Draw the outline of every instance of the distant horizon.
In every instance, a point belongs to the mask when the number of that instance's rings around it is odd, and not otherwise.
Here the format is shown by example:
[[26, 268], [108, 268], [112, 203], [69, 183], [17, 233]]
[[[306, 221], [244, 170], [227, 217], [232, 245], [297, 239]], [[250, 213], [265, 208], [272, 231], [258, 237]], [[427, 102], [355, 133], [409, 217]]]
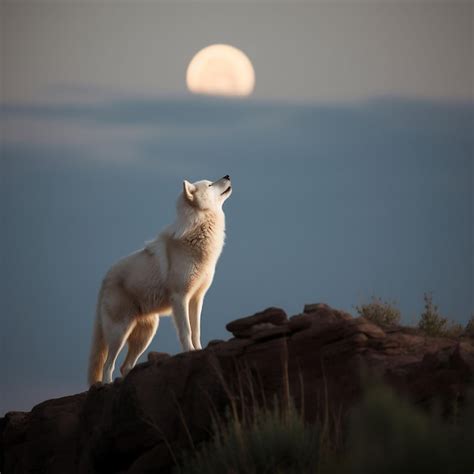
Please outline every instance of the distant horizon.
[[256, 97], [252, 95], [245, 97], [236, 97], [194, 93], [189, 91], [177, 92], [173, 94], [157, 92], [153, 93], [132, 89], [100, 87], [94, 84], [57, 83], [44, 88], [40, 97], [20, 99], [10, 99], [0, 96], [0, 111], [11, 106], [42, 105], [46, 104], [55, 105], [79, 104], [88, 105], [97, 101], [100, 103], [127, 100], [148, 100], [158, 102], [200, 102], [238, 104], [242, 105], [251, 104], [263, 106], [268, 105], [307, 107], [322, 106], [349, 106], [363, 103], [392, 102], [407, 102], [443, 105], [469, 106], [474, 104], [474, 96], [458, 97], [434, 97], [429, 95], [385, 93], [356, 97], [350, 99], [338, 98], [317, 99], [293, 98], [289, 97], [275, 98]]

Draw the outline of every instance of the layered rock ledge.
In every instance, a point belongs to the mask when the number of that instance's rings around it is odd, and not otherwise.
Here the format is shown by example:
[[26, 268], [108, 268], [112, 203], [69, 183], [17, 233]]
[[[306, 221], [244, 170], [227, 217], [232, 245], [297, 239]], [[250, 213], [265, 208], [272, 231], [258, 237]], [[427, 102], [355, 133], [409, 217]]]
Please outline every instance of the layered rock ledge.
[[121, 473], [134, 474], [171, 472], [175, 458], [180, 452], [210, 437], [213, 416], [222, 415], [230, 403], [241, 408], [257, 399], [292, 396], [298, 406], [304, 403], [305, 419], [314, 420], [323, 406], [343, 416], [360, 395], [364, 378], [377, 377], [420, 406], [428, 408], [436, 402], [446, 414], [454, 405], [461, 406], [474, 374], [474, 340], [467, 338], [429, 338], [412, 328], [400, 327], [382, 328], [361, 317], [357, 318], [323, 304], [305, 305], [303, 313], [288, 318], [283, 309], [273, 308], [229, 323], [226, 328], [235, 336], [227, 341], [211, 341], [204, 350], [172, 356], [154, 352], [148, 353], [148, 361], [139, 365], [125, 378], [108, 385], [97, 384], [86, 392], [41, 403], [28, 412], [10, 412], [0, 420], [0, 470], [3, 474], [54, 473]]

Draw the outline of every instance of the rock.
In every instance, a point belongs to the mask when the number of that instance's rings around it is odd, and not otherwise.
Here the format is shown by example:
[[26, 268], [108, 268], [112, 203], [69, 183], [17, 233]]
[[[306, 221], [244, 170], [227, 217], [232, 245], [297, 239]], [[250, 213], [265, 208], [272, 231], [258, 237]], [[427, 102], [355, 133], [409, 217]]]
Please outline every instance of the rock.
[[444, 413], [448, 414], [452, 407], [462, 408], [462, 401], [474, 376], [474, 340], [467, 338], [439, 338], [427, 337], [410, 328], [394, 327], [384, 330], [364, 318], [353, 318], [348, 314], [320, 303], [305, 306], [304, 313], [288, 318], [282, 310], [274, 308], [229, 323], [227, 327], [236, 337], [226, 341], [213, 341], [203, 350], [170, 356], [164, 353], [149, 352], [148, 361], [136, 366], [126, 377], [111, 384], [95, 384], [88, 392], [40, 403], [30, 413], [12, 412], [0, 419], [0, 472], [10, 474], [30, 474], [41, 472], [52, 474], [76, 473], [81, 474], [119, 473], [123, 474], [172, 473], [175, 457], [210, 437], [213, 415], [223, 416], [231, 402], [243, 409], [252, 398], [271, 400], [276, 396], [283, 396], [286, 382], [297, 406], [304, 400], [304, 415], [308, 422], [316, 420], [323, 410], [344, 415], [361, 394], [361, 372], [375, 375], [426, 409], [439, 402]]
[[305, 303], [303, 312], [306, 313], [312, 313], [317, 312], [323, 310], [331, 310], [330, 306], [324, 303], [315, 303], [313, 304], [306, 304]]
[[262, 322], [264, 323], [259, 323], [248, 327], [241, 330], [235, 330], [233, 333], [234, 336], [238, 338], [250, 338], [257, 333], [270, 329], [278, 328], [279, 326], [269, 322]]
[[210, 351], [218, 352], [221, 357], [234, 357], [238, 356], [243, 355], [244, 349], [252, 343], [251, 339], [241, 338], [233, 338], [228, 341], [222, 344], [215, 346], [211, 346]]
[[208, 348], [222, 343], [225, 341], [222, 340], [212, 340], [208, 342], [207, 346]]
[[464, 369], [468, 373], [474, 376], [474, 344], [462, 341], [457, 343], [452, 353], [450, 361], [453, 367]]
[[288, 325], [284, 325], [276, 326], [271, 325], [271, 327], [264, 328], [260, 328], [252, 334], [251, 338], [255, 341], [262, 341], [270, 339], [284, 336], [290, 334], [291, 331]]
[[156, 363], [160, 363], [169, 358], [171, 356], [167, 353], [160, 352], [150, 351], [147, 356], [147, 360], [150, 362]]
[[257, 326], [263, 329], [268, 328], [270, 324], [275, 326], [280, 325], [287, 321], [287, 315], [282, 309], [272, 307], [251, 316], [238, 319], [231, 322], [226, 325], [227, 330], [237, 337], [249, 337], [254, 332], [250, 329], [254, 326]]
[[353, 319], [351, 315], [342, 311], [333, 309], [327, 305], [322, 303], [316, 303], [318, 304], [305, 305], [303, 315], [300, 316], [305, 318], [306, 320], [311, 322], [312, 331], [316, 334], [322, 332], [327, 328], [336, 324], [342, 324], [346, 321], [349, 321]]
[[355, 331], [364, 333], [366, 335], [371, 338], [385, 338], [386, 334], [379, 326], [362, 317], [359, 317], [347, 322], [347, 327], [349, 328], [353, 327]]
[[313, 317], [307, 314], [302, 314], [300, 315], [296, 315], [291, 317], [288, 323], [288, 327], [292, 333], [301, 331], [310, 327], [313, 321]]
[[314, 304], [305, 304], [303, 312], [305, 314], [310, 314], [316, 316], [320, 319], [340, 320], [349, 320], [353, 318], [349, 313], [339, 310], [334, 309], [326, 304], [322, 303], [316, 303]]

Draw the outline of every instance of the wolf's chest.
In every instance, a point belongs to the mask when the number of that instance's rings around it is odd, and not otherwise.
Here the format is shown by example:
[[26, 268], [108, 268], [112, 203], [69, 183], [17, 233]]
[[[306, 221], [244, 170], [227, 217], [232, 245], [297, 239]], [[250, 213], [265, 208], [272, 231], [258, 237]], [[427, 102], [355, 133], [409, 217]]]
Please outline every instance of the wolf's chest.
[[214, 232], [212, 233], [203, 231], [201, 229], [191, 233], [184, 238], [182, 243], [186, 250], [192, 254], [196, 259], [206, 261], [216, 259], [216, 261], [222, 251], [224, 240], [224, 232]]

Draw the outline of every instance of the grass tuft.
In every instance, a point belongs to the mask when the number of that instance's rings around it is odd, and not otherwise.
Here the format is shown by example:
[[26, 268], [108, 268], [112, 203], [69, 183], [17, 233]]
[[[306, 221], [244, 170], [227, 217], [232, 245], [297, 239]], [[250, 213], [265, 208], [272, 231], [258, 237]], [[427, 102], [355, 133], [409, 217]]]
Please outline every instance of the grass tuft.
[[216, 426], [213, 440], [205, 445], [198, 451], [187, 457], [177, 471], [181, 474], [215, 474], [220, 473], [245, 474], [278, 473], [298, 474], [306, 472], [316, 472], [319, 459], [319, 434], [316, 426], [306, 425], [294, 408], [282, 411], [276, 406], [271, 409], [260, 409], [254, 410], [254, 416], [250, 423], [244, 422], [238, 418], [228, 417], [226, 425]]
[[214, 438], [183, 458], [174, 472], [181, 474], [258, 474], [262, 473], [293, 474], [329, 474], [348, 473], [385, 474], [441, 472], [453, 474], [471, 472], [474, 464], [474, 408], [472, 401], [462, 417], [455, 420], [447, 421], [434, 414], [427, 414], [405, 400], [400, 399], [392, 390], [384, 386], [377, 385], [368, 388], [363, 399], [350, 413], [345, 445], [338, 451], [323, 452], [320, 441], [321, 431], [320, 422], [313, 425], [305, 423], [300, 413], [289, 407], [284, 410], [276, 403], [272, 409], [258, 409], [253, 411], [254, 417], [243, 423], [240, 419], [228, 417], [226, 425], [215, 426]]

